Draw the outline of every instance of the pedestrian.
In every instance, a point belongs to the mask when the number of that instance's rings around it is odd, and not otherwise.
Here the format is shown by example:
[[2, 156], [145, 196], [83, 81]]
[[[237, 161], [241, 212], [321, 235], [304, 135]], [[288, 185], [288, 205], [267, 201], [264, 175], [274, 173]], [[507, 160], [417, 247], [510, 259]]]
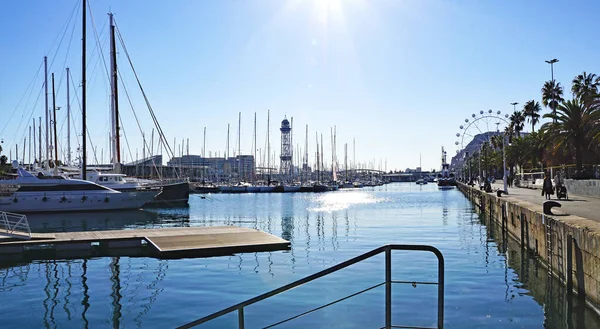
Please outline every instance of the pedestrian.
[[554, 183], [558, 191], [558, 189], [564, 184], [563, 179], [561, 176], [561, 175], [560, 171], [557, 171], [557, 173], [554, 178]]
[[544, 196], [545, 194], [547, 200], [551, 199], [550, 196], [550, 195], [554, 194], [553, 188], [552, 181], [549, 176], [549, 175], [546, 174], [543, 181], [542, 196]]

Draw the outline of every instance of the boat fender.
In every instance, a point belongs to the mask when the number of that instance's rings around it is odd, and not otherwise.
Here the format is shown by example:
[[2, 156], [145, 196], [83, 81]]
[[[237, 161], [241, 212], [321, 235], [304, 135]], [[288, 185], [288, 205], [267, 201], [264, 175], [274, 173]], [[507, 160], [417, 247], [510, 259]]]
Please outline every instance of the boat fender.
[[43, 202], [47, 201], [47, 197], [45, 195], [42, 199]]
[[68, 199], [64, 196], [61, 197], [61, 202], [64, 202]]
[[104, 202], [107, 203], [109, 202], [109, 198], [107, 197], [105, 197]]
[[86, 196], [82, 196], [81, 201], [82, 202], [86, 201], [87, 199], [87, 197]]
[[17, 203], [18, 201], [19, 200], [15, 197], [13, 200], [14, 203]]

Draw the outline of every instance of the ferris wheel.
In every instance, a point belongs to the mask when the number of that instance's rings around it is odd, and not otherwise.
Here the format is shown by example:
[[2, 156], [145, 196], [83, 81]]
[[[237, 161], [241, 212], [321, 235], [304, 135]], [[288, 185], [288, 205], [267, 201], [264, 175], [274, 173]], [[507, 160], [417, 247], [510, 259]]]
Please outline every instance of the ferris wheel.
[[476, 145], [479, 146], [486, 142], [491, 143], [491, 138], [497, 133], [505, 130], [506, 127], [510, 125], [508, 113], [503, 115], [501, 111], [494, 111], [490, 109], [486, 111], [481, 110], [478, 115], [473, 113], [470, 118], [464, 119], [464, 124], [459, 125], [460, 132], [456, 134], [457, 140], [455, 144], [457, 147], [456, 153], [458, 154], [464, 150], [467, 145], [477, 138], [477, 142]]

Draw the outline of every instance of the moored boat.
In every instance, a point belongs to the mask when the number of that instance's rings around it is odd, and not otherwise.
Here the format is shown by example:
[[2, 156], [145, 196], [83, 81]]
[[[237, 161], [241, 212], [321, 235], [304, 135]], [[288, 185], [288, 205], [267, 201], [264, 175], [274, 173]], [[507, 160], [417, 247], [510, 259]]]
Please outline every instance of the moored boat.
[[45, 176], [41, 173], [36, 177], [19, 167], [17, 179], [0, 180], [0, 211], [24, 213], [41, 212], [99, 211], [108, 210], [115, 210], [138, 209], [146, 204], [161, 192], [161, 188], [147, 188], [121, 192], [86, 180], [71, 179], [60, 176]]
[[454, 188], [457, 184], [453, 173], [451, 173], [449, 169], [449, 165], [446, 161], [446, 152], [442, 146], [442, 167], [441, 171], [438, 175], [437, 180], [437, 184], [440, 189], [450, 189]]

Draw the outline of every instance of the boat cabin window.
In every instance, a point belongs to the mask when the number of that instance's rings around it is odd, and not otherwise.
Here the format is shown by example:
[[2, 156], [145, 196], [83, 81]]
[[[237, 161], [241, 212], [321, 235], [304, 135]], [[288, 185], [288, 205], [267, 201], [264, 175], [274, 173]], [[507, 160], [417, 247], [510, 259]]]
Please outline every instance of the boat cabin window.
[[39, 192], [62, 191], [89, 191], [106, 190], [110, 190], [105, 187], [91, 183], [89, 184], [83, 184], [61, 185], [38, 185], [40, 186], [32, 185], [24, 185], [20, 186], [17, 192]]

